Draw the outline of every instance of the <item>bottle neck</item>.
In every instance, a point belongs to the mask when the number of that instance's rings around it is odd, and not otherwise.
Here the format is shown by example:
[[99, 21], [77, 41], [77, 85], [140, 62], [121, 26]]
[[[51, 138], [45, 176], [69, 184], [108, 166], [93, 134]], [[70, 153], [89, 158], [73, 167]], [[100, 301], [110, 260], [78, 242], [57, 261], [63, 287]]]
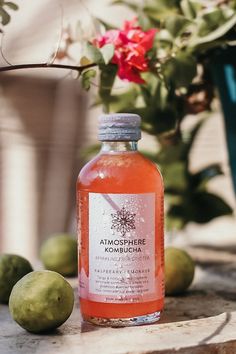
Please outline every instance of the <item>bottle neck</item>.
[[102, 142], [101, 151], [102, 153], [107, 152], [120, 152], [133, 151], [137, 151], [137, 142], [135, 141], [104, 141]]

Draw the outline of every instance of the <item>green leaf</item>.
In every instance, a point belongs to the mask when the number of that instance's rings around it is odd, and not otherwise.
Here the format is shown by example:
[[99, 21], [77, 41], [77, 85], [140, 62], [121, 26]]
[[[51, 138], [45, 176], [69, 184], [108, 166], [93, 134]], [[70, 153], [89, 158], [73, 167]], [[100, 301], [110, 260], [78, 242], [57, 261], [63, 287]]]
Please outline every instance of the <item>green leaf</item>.
[[140, 86], [140, 90], [146, 106], [150, 106], [154, 109], [156, 108], [160, 110], [165, 110], [167, 107], [169, 103], [168, 102], [168, 98], [169, 92], [164, 81], [159, 78], [155, 75], [149, 73], [144, 76], [145, 80], [147, 83], [146, 85], [142, 85]]
[[163, 110], [158, 109], [156, 110], [156, 114], [153, 116], [156, 118], [154, 123], [153, 124], [153, 130], [155, 135], [158, 135], [170, 132], [175, 130], [176, 128], [176, 122], [177, 120], [176, 113], [173, 109], [169, 108], [167, 108]]
[[9, 23], [11, 18], [10, 17], [10, 16], [4, 9], [0, 7], [0, 17], [2, 18], [1, 21], [2, 25], [4, 25], [4, 26], [8, 24]]
[[172, 191], [175, 193], [179, 193], [185, 191], [188, 184], [187, 178], [186, 165], [184, 162], [178, 161], [173, 162], [175, 163], [167, 164], [160, 164], [161, 171], [165, 182], [165, 187], [166, 193], [171, 193]]
[[169, 92], [164, 81], [165, 80], [158, 80], [158, 81], [155, 93], [154, 94], [152, 97], [151, 104], [154, 105], [155, 105], [156, 102], [156, 107], [158, 107], [161, 111], [165, 110], [168, 104], [168, 96]]
[[90, 69], [86, 71], [83, 73], [84, 78], [89, 79], [94, 78], [96, 75], [96, 70], [92, 69]]
[[151, 53], [152, 57], [156, 58], [159, 62], [161, 62], [167, 58], [171, 57], [174, 44], [174, 39], [173, 37], [168, 30], [164, 29], [161, 30], [156, 33], [152, 51]]
[[167, 230], [182, 230], [185, 226], [189, 220], [188, 219], [186, 216], [185, 209], [180, 205], [173, 205], [168, 211], [165, 218], [165, 226]]
[[90, 59], [93, 63], [100, 64], [104, 64], [104, 59], [102, 54], [100, 50], [96, 47], [91, 44], [92, 43], [87, 42], [85, 45], [85, 56]]
[[109, 112], [109, 107], [111, 100], [111, 92], [115, 79], [117, 71], [117, 66], [115, 65], [103, 65], [99, 67], [101, 71], [100, 77], [99, 94], [99, 95], [104, 106], [106, 111]]
[[82, 86], [87, 92], [90, 88], [91, 84], [91, 79], [95, 77], [96, 75], [96, 71], [92, 69], [85, 71], [82, 73]]
[[167, 108], [163, 110], [159, 109], [160, 108], [150, 106], [146, 107], [130, 108], [131, 107], [133, 106], [133, 102], [132, 105], [126, 107], [125, 111], [127, 111], [128, 107], [130, 112], [130, 113], [134, 113], [140, 115], [142, 118], [142, 129], [150, 134], [157, 136], [157, 135], [172, 131], [176, 128], [176, 112], [170, 107]]
[[140, 88], [141, 93], [146, 106], [150, 105], [151, 98], [152, 98], [150, 90], [146, 85], [141, 85]]
[[146, 5], [149, 6], [160, 8], [167, 8], [165, 9], [174, 8], [178, 8], [179, 6], [180, 0], [146, 0]]
[[193, 19], [197, 16], [198, 12], [202, 9], [202, 5], [201, 3], [197, 1], [187, 0], [183, 0], [180, 2], [180, 6], [184, 16], [188, 18], [189, 19]]
[[91, 64], [92, 64], [91, 59], [90, 61], [87, 57], [83, 56], [82, 56], [80, 60], [80, 64], [81, 66], [85, 66]]
[[[169, 229], [173, 229], [174, 225], [180, 223], [181, 228], [182, 227], [189, 222], [206, 223], [217, 217], [228, 215], [232, 215], [233, 211], [231, 207], [220, 197], [211, 193], [205, 192], [199, 192], [195, 193], [183, 195], [181, 203], [171, 203], [167, 215], [167, 219], [169, 219], [167, 227]], [[170, 195], [167, 193], [167, 199], [169, 200]]]
[[209, 166], [208, 166], [196, 173], [191, 175], [190, 180], [191, 178], [191, 182], [192, 188], [200, 190], [204, 190], [208, 182], [208, 181], [217, 176], [222, 175], [223, 175], [223, 172], [221, 166], [218, 164], [213, 164]]
[[157, 25], [158, 27], [162, 27], [163, 24], [162, 21], [169, 16], [171, 16], [179, 12], [179, 0], [145, 0], [147, 1], [139, 2], [139, 12], [141, 8], [142, 13], [143, 12], [148, 16], [152, 23]]
[[154, 105], [156, 106], [158, 105], [158, 101], [155, 96], [155, 94], [157, 90], [158, 85], [160, 81], [160, 80], [155, 74], [148, 72], [149, 73], [144, 73], [143, 77], [146, 83], [145, 85], [140, 85], [140, 90], [144, 101], [146, 106], [148, 106], [152, 105], [153, 102], [151, 101], [154, 101]]
[[198, 30], [197, 32], [198, 36], [202, 37], [207, 35], [213, 31], [221, 26], [225, 22], [225, 18], [223, 12], [220, 8], [214, 8], [207, 12], [208, 13], [203, 13], [201, 17], [196, 20], [198, 20], [197, 22]]
[[179, 15], [174, 15], [166, 19], [165, 23], [165, 27], [171, 34], [175, 38], [181, 35], [185, 30], [188, 25], [191, 24], [191, 21], [183, 16]]
[[146, 0], [144, 6], [139, 2], [135, 3], [134, 1], [128, 0], [113, 0], [112, 3], [113, 4], [123, 5], [129, 8], [137, 13], [143, 12], [148, 16], [150, 20], [154, 20], [154, 22], [160, 24], [160, 20], [161, 21], [169, 16], [171, 16], [175, 13], [179, 13], [179, 0]]
[[199, 46], [203, 44], [209, 43], [221, 38], [222, 37], [233, 28], [236, 24], [236, 14], [233, 16], [227, 21], [222, 25], [207, 35], [203, 37], [198, 37], [192, 38], [190, 45], [193, 48]]
[[153, 27], [154, 25], [152, 21], [150, 19], [144, 12], [145, 11], [140, 11], [139, 15], [138, 16], [138, 22], [141, 27], [144, 31], [146, 31]]
[[157, 155], [157, 159], [159, 163], [164, 165], [176, 163], [174, 162], [178, 161], [186, 161], [184, 160], [182, 155], [183, 155], [182, 151], [183, 149], [184, 143], [180, 141], [178, 144], [165, 146], [159, 151]]
[[162, 29], [158, 32], [157, 33], [155, 39], [157, 43], [158, 46], [159, 43], [157, 42], [161, 42], [161, 46], [159, 47], [163, 48], [163, 43], [167, 43], [169, 45], [171, 44], [172, 45], [174, 39], [172, 35], [171, 36], [170, 32], [165, 29]]
[[185, 163], [186, 165], [186, 170], [188, 170], [189, 156], [191, 148], [194, 142], [200, 128], [205, 120], [206, 119], [202, 119], [201, 121], [196, 124], [188, 134], [188, 135], [184, 140], [180, 140], [177, 144], [171, 145], [164, 145], [157, 155], [157, 158], [160, 164], [172, 164], [176, 162], [177, 161], [181, 161]]
[[214, 218], [226, 215], [232, 215], [233, 211], [231, 207], [220, 197], [216, 195], [210, 193], [204, 192], [199, 192], [192, 195], [191, 201], [193, 209], [192, 211], [191, 220], [196, 222], [199, 223], [204, 223], [208, 222]]
[[104, 61], [105, 64], [108, 64], [113, 57], [114, 55], [114, 45], [112, 44], [108, 44], [104, 45], [101, 49], [100, 47], [100, 51], [102, 54]]
[[164, 64], [162, 68], [164, 75], [167, 80], [168, 81], [174, 83], [175, 87], [178, 88], [184, 87], [188, 87], [191, 83], [196, 74], [197, 70], [197, 65], [196, 58], [195, 58], [189, 54], [182, 51], [182, 52], [177, 53], [177, 55], [169, 60]]
[[[230, 42], [228, 42], [228, 40], [222, 38], [222, 41], [221, 39], [217, 40], [213, 40], [212, 42], [208, 42], [199, 44], [194, 47], [190, 48], [190, 49], [194, 55], [196, 54], [198, 55], [204, 53], [204, 54], [209, 51], [213, 49], [218, 48], [225, 47], [228, 43], [230, 46]], [[195, 43], [193, 42], [192, 42], [190, 43]], [[235, 43], [232, 44], [235, 45]]]
[[149, 7], [145, 6], [143, 10], [150, 18], [156, 21], [161, 23], [164, 20], [170, 16], [172, 16], [176, 13], [178, 13], [178, 11], [174, 8], [158, 8], [158, 6], [154, 7]]
[[4, 6], [7, 6], [11, 9], [15, 11], [19, 9], [18, 5], [12, 2], [4, 2]]

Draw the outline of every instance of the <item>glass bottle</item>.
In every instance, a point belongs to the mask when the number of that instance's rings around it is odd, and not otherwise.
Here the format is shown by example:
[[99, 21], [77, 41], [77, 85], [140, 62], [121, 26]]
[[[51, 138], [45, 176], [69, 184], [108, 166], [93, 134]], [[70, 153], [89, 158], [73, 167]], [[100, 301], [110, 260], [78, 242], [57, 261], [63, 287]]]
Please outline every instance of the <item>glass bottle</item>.
[[140, 126], [141, 120], [139, 116], [134, 114], [110, 114], [101, 116], [99, 122], [99, 140], [103, 143], [99, 154], [84, 166], [79, 175], [77, 183], [77, 205], [79, 248], [79, 281], [80, 307], [83, 319], [98, 325], [117, 326], [123, 326], [138, 325], [156, 322], [159, 318], [164, 305], [164, 252], [163, 219], [163, 200], [164, 194], [162, 177], [155, 164], [144, 157], [137, 149], [137, 141], [141, 138]]

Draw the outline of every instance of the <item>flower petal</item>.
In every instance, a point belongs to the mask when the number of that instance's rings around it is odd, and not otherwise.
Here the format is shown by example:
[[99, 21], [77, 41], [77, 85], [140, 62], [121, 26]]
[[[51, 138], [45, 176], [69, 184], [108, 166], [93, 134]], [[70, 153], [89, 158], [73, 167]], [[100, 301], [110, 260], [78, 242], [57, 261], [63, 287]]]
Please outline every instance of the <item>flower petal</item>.
[[129, 21], [125, 21], [124, 25], [122, 30], [109, 30], [103, 35], [94, 40], [93, 44], [100, 48], [109, 43], [111, 43], [114, 45], [115, 49], [114, 55], [112, 59], [112, 63], [118, 65], [118, 75], [122, 80], [126, 80], [140, 84], [146, 83], [141, 77], [141, 73], [148, 71], [149, 67], [149, 61], [146, 55], [147, 51], [148, 51], [152, 48], [155, 35], [157, 33], [157, 29], [151, 29], [147, 31], [143, 31], [137, 24], [137, 19], [136, 17]]

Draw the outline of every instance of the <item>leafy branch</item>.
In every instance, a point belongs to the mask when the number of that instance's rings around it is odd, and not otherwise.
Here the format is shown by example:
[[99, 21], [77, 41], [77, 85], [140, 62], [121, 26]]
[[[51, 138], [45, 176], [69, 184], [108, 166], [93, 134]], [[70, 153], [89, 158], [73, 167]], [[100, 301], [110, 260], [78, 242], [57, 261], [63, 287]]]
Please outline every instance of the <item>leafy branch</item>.
[[97, 65], [96, 63], [92, 63], [85, 65], [78, 66], [70, 65], [59, 64], [51, 63], [37, 63], [33, 64], [24, 64], [12, 65], [0, 67], [0, 72], [12, 71], [15, 70], [27, 69], [46, 68], [50, 68], [67, 69], [71, 70], [76, 71], [80, 74], [82, 74], [82, 72], [93, 67], [96, 67]]

